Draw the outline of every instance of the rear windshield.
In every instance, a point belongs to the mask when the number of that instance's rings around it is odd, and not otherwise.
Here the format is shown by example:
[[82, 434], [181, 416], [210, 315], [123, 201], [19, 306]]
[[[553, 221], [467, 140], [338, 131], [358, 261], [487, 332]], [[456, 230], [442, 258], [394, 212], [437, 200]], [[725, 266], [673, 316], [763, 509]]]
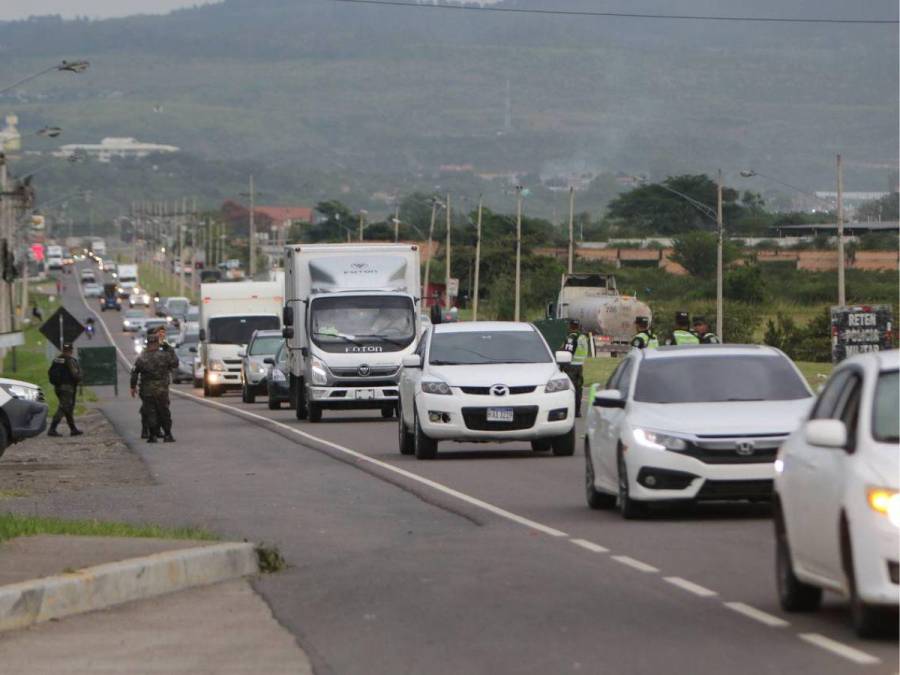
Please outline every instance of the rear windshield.
[[876, 441], [890, 443], [900, 442], [900, 416], [897, 415], [900, 408], [900, 371], [889, 371], [880, 374], [876, 389], [873, 410], [872, 435]]
[[535, 331], [496, 331], [494, 332], [456, 332], [435, 334], [431, 341], [429, 359], [432, 365], [501, 364], [508, 363], [548, 363], [553, 360], [541, 337]]
[[209, 343], [226, 344], [247, 344], [256, 330], [275, 330], [280, 328], [278, 316], [241, 316], [239, 317], [217, 317], [209, 319], [208, 328], [208, 339]]
[[249, 353], [251, 355], [274, 355], [282, 343], [283, 338], [280, 336], [273, 336], [271, 337], [260, 337], [253, 341]]
[[811, 397], [808, 388], [787, 359], [780, 356], [731, 356], [718, 355], [645, 360], [640, 366], [633, 400], [650, 403], [695, 403], [708, 402], [797, 400]]

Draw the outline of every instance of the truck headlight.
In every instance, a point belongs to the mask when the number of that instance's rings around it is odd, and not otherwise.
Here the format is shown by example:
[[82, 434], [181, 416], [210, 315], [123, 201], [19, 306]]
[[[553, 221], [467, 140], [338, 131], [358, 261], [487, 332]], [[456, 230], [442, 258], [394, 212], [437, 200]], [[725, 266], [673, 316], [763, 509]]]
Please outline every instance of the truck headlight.
[[16, 384], [12, 385], [6, 385], [5, 388], [9, 395], [15, 398], [30, 401], [38, 401], [41, 397], [41, 392], [39, 388], [29, 387], [21, 385]]
[[328, 381], [328, 373], [325, 364], [317, 358], [313, 358], [311, 364], [311, 374], [312, 384], [317, 385], [327, 385]]
[[685, 440], [674, 436], [658, 432], [638, 428], [633, 431], [634, 438], [637, 442], [642, 445], [654, 447], [661, 450], [681, 451], [687, 449], [687, 444]]
[[224, 361], [217, 359], [209, 359], [207, 368], [211, 371], [218, 372], [222, 372], [226, 371], [226, 367]]
[[879, 513], [887, 516], [892, 524], [897, 527], [900, 527], [900, 494], [896, 490], [885, 488], [874, 488], [870, 487], [867, 491], [867, 500], [870, 508]]
[[571, 388], [571, 383], [568, 377], [562, 377], [551, 379], [545, 386], [545, 393], [554, 393], [567, 390]]
[[450, 387], [446, 382], [440, 381], [423, 381], [421, 384], [422, 393], [441, 395], [451, 395], [452, 391]]

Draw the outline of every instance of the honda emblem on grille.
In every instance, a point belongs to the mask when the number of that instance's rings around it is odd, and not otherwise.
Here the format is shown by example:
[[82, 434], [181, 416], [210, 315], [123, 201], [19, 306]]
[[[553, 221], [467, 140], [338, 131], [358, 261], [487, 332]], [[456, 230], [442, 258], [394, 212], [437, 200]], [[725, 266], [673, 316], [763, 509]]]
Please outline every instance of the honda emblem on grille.
[[505, 396], [509, 395], [510, 391], [508, 386], [498, 384], [491, 387], [490, 390], [491, 394], [495, 396]]
[[736, 443], [736, 451], [738, 455], [745, 456], [752, 456], [755, 452], [755, 443], [752, 441], [740, 441]]
[[370, 373], [370, 367], [365, 364], [359, 366], [357, 370], [357, 374], [361, 377], [367, 377]]

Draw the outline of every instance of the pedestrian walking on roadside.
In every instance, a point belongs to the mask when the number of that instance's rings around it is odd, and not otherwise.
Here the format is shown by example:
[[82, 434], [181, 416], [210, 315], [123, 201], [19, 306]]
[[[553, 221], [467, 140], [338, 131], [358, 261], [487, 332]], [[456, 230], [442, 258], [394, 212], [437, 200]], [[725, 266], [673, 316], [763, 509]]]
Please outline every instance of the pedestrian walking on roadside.
[[695, 345], [700, 344], [700, 338], [691, 330], [690, 317], [689, 312], [680, 311], [675, 313], [675, 327], [672, 333], [666, 341], [665, 345]]
[[47, 436], [58, 437], [62, 435], [56, 429], [64, 416], [69, 427], [71, 436], [81, 436], [83, 432], [77, 429], [74, 418], [75, 397], [78, 385], [82, 378], [79, 364], [73, 353], [73, 344], [65, 343], [62, 348], [62, 353], [54, 359], [48, 371], [49, 382], [53, 385], [58, 401], [58, 407], [52, 418]]
[[637, 316], [634, 324], [636, 332], [630, 343], [633, 348], [644, 349], [655, 349], [659, 347], [659, 342], [658, 338], [652, 331], [650, 327], [651, 323], [649, 317], [645, 316]]
[[562, 364], [561, 369], [571, 380], [575, 390], [575, 405], [576, 417], [580, 417], [584, 382], [583, 375], [583, 367], [589, 352], [588, 338], [581, 330], [580, 321], [573, 319], [568, 322], [568, 333], [562, 348], [572, 354], [572, 362], [568, 364]]
[[704, 316], [695, 316], [692, 323], [694, 332], [698, 337], [701, 344], [720, 344], [721, 341], [717, 335], [711, 331], [710, 327]]
[[147, 443], [156, 443], [161, 429], [164, 442], [174, 442], [170, 409], [169, 392], [170, 374], [172, 370], [178, 367], [178, 359], [173, 349], [165, 341], [161, 342], [159, 333], [154, 332], [148, 335], [146, 348], [137, 359], [131, 373], [130, 386], [132, 398], [136, 396], [139, 390], [148, 431]]

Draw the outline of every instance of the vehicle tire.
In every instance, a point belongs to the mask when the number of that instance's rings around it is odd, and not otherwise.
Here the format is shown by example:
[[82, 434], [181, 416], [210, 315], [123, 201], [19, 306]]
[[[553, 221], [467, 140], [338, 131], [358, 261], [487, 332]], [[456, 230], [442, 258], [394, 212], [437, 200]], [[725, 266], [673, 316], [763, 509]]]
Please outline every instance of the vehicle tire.
[[638, 519], [642, 517], [646, 514], [646, 504], [635, 500], [630, 497], [630, 491], [626, 465], [623, 454], [620, 449], [617, 463], [618, 469], [618, 484], [617, 505], [621, 515], [625, 520]]
[[308, 418], [311, 423], [319, 423], [322, 419], [322, 415], [323, 411], [321, 406], [313, 403], [308, 403]]
[[389, 406], [382, 407], [381, 412], [381, 417], [385, 419], [389, 419], [393, 417], [395, 411], [395, 407], [393, 404]]
[[11, 442], [10, 436], [5, 423], [3, 420], [0, 420], [0, 457], [2, 457], [6, 450], [10, 446]]
[[805, 612], [817, 610], [821, 604], [823, 592], [821, 588], [800, 581], [794, 574], [791, 553], [782, 514], [778, 512], [775, 517], [776, 555], [776, 580], [780, 606], [787, 612]]
[[203, 387], [203, 381], [197, 378], [193, 379], [193, 386], [195, 389]]
[[267, 400], [268, 410], [279, 410], [281, 407], [281, 401], [276, 399], [269, 395]]
[[415, 437], [408, 429], [403, 418], [402, 409], [400, 409], [398, 403], [398, 409], [397, 414], [398, 420], [399, 448], [401, 455], [412, 455], [415, 451]]
[[254, 404], [256, 399], [256, 395], [254, 389], [249, 385], [245, 383], [242, 387], [242, 401], [245, 403]]
[[530, 441], [532, 452], [545, 452], [551, 450], [552, 446], [552, 441], [549, 439], [538, 439]]
[[553, 455], [556, 456], [570, 456], [574, 455], [576, 444], [576, 434], [574, 426], [566, 435], [556, 437], [551, 440]]
[[210, 387], [205, 378], [205, 376], [202, 383], [204, 397], [210, 397], [211, 395], [210, 391]]
[[296, 419], [301, 420], [306, 420], [308, 417], [308, 409], [306, 399], [306, 392], [303, 378], [295, 378], [294, 397], [294, 406]]
[[420, 425], [417, 410], [414, 409], [414, 421], [415, 425], [414, 442], [414, 452], [417, 459], [422, 460], [430, 460], [435, 458], [437, 453], [438, 443], [425, 435]]
[[841, 526], [841, 553], [849, 594], [850, 616], [852, 625], [858, 637], [865, 639], [896, 635], [897, 629], [896, 609], [889, 609], [870, 605], [859, 597], [856, 580], [851, 540], [846, 519], [842, 517]]
[[585, 446], [585, 482], [586, 500], [589, 507], [594, 510], [603, 510], [615, 507], [616, 503], [616, 496], [598, 491], [595, 487], [595, 474], [588, 444], [586, 441]]

